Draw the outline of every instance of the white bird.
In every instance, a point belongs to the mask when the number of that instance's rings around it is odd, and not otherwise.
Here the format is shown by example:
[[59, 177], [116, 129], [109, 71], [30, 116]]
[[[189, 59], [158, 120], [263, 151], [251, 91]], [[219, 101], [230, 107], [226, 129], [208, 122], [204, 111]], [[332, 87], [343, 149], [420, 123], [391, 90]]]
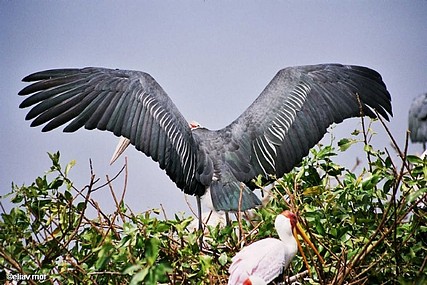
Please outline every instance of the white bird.
[[[272, 238], [266, 238], [253, 243], [243, 249], [232, 258], [232, 263], [229, 269], [230, 276], [227, 284], [231, 285], [268, 284], [282, 273], [284, 269], [288, 267], [292, 259], [295, 255], [298, 249], [303, 252], [298, 240], [297, 233], [301, 235], [304, 240], [315, 252], [319, 259], [323, 262], [321, 256], [297, 222], [297, 218], [295, 214], [287, 210], [277, 216], [275, 220], [275, 227], [280, 239]], [[304, 259], [305, 261], [305, 256], [302, 252]], [[264, 283], [259, 282], [264, 281]]]

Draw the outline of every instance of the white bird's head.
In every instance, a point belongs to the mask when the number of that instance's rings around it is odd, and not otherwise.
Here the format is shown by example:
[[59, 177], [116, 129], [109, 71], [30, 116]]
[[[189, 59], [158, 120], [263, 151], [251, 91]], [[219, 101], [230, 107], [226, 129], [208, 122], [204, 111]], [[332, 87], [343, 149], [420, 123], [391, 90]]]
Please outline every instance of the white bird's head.
[[294, 228], [296, 228], [297, 222], [297, 218], [295, 214], [288, 210], [285, 210], [280, 214], [276, 216], [275, 223], [275, 227], [279, 236], [279, 238], [283, 241], [289, 240], [289, 239], [293, 237]]
[[290, 238], [294, 238], [297, 246], [303, 258], [305, 264], [310, 273], [310, 268], [308, 264], [307, 259], [304, 253], [301, 245], [297, 236], [300, 235], [304, 241], [306, 243], [312, 248], [318, 257], [321, 262], [324, 263], [324, 261], [320, 254], [314, 245], [310, 240], [308, 236], [298, 222], [297, 216], [293, 212], [286, 210], [277, 216], [275, 222], [275, 226], [279, 236], [282, 241], [289, 241]]
[[190, 129], [192, 130], [203, 127], [201, 125], [201, 124], [196, 121], [192, 121], [190, 122], [189, 123]]

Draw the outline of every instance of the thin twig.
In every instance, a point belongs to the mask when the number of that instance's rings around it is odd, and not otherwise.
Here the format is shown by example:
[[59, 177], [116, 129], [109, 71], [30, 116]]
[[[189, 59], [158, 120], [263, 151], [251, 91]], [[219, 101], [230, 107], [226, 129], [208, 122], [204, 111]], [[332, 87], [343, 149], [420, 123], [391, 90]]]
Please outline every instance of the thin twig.
[[244, 184], [241, 182], [239, 195], [238, 206], [237, 218], [239, 227], [239, 241], [242, 240], [243, 234], [242, 220], [241, 215], [241, 209], [243, 194], [243, 190]]

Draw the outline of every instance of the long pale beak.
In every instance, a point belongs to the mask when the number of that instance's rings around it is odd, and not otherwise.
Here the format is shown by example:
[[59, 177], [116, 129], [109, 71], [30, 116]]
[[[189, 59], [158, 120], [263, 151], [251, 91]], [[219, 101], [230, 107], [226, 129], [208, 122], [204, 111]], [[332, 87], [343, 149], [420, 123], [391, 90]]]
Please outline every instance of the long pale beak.
[[110, 161], [110, 165], [112, 165], [120, 156], [126, 149], [129, 145], [130, 144], [130, 140], [124, 137], [120, 137], [119, 143], [117, 145], [114, 153]]
[[308, 262], [298, 238], [298, 234], [303, 238], [304, 242], [308, 244], [314, 251], [318, 257], [321, 262], [324, 263], [324, 261], [322, 257], [314, 245], [310, 240], [308, 236], [298, 222], [296, 225], [293, 230], [293, 234], [295, 239], [297, 243], [298, 248], [303, 258], [304, 263], [306, 267], [308, 270], [309, 276], [310, 274], [310, 268], [308, 264]]

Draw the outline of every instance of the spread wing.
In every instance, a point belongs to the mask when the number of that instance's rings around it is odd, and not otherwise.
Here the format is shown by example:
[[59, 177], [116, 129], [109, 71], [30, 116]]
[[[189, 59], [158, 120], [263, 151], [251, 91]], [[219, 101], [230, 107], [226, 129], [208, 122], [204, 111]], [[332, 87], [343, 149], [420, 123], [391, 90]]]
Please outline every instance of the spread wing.
[[[228, 151], [227, 157], [234, 161], [228, 163], [233, 166], [235, 176], [242, 181], [247, 181], [259, 174], [275, 174], [279, 177], [293, 168], [324, 135], [328, 127], [333, 123], [338, 123], [347, 118], [363, 115], [375, 118], [376, 114], [373, 110], [388, 120], [388, 114], [392, 115], [391, 98], [379, 74], [375, 71], [365, 67], [355, 66], [346, 66], [335, 64], [323, 64], [310, 66], [291, 67], [280, 70], [257, 99], [253, 103], [242, 115], [224, 130], [232, 134], [232, 141], [240, 146], [239, 150]], [[247, 159], [232, 159], [236, 157]], [[250, 162], [251, 168], [247, 167]]]
[[144, 72], [89, 67], [81, 69], [61, 69], [38, 72], [25, 77], [22, 81], [29, 82], [36, 82], [19, 91], [19, 95], [31, 95], [21, 103], [20, 108], [33, 106], [25, 118], [32, 121], [31, 126], [36, 126], [47, 123], [42, 130], [49, 131], [67, 123], [64, 132], [74, 132], [80, 128], [106, 130], [113, 132], [117, 136], [122, 136], [128, 139], [139, 150], [158, 162], [160, 166], [178, 186], [187, 193], [200, 195], [204, 193], [205, 189], [195, 178], [197, 155], [197, 147], [188, 124], [166, 93], [150, 75]]

